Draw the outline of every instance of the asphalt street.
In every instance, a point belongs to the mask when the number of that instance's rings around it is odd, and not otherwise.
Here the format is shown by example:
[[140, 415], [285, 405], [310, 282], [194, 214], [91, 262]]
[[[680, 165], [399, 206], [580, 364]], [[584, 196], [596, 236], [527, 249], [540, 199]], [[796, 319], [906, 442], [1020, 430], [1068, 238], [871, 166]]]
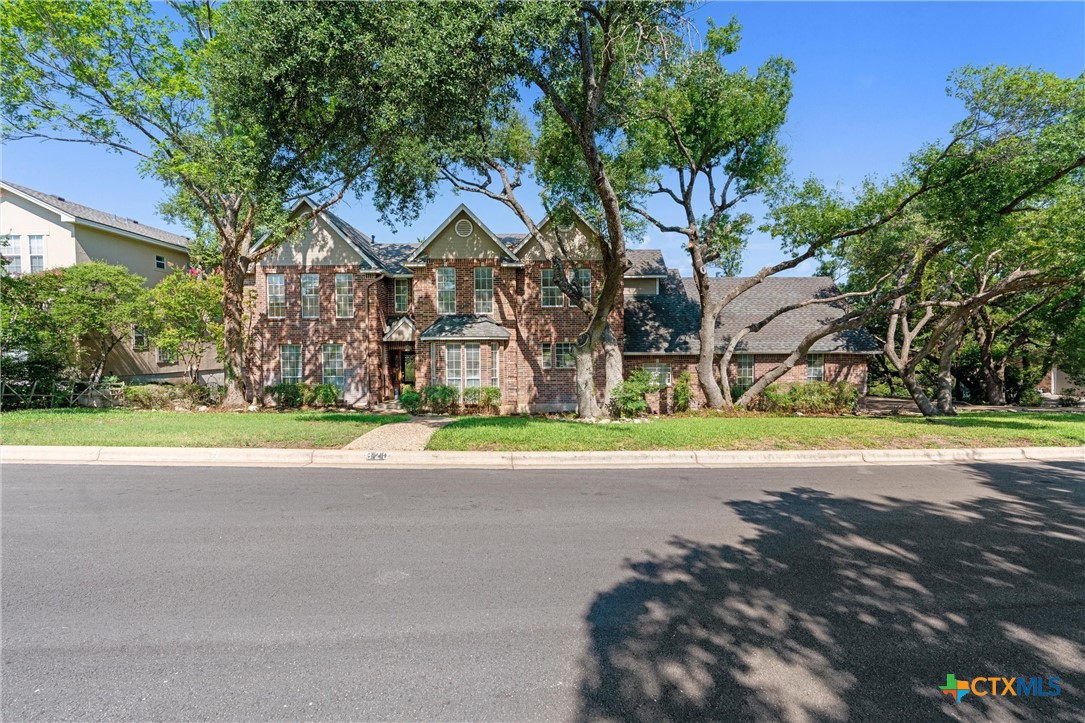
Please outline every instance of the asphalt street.
[[[2, 469], [2, 715], [4, 720], [730, 720], [1083, 720], [1085, 699], [1085, 464], [1051, 464], [627, 471], [406, 471], [5, 465]], [[949, 673], [961, 680], [987, 676], [1058, 679], [1059, 695], [966, 695], [959, 703], [939, 690]]]

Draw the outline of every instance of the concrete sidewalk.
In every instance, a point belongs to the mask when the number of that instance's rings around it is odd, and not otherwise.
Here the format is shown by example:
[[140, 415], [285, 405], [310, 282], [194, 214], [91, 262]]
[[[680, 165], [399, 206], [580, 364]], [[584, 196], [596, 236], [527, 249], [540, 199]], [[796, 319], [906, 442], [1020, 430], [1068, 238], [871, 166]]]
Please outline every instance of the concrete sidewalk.
[[554, 469], [789, 467], [966, 463], [977, 462], [1068, 461], [1085, 462], [1085, 447], [1053, 447], [950, 449], [758, 451], [540, 452], [489, 452], [373, 451], [325, 449], [94, 447], [27, 446], [0, 446], [0, 464], [85, 464], [108, 465], [356, 468]]

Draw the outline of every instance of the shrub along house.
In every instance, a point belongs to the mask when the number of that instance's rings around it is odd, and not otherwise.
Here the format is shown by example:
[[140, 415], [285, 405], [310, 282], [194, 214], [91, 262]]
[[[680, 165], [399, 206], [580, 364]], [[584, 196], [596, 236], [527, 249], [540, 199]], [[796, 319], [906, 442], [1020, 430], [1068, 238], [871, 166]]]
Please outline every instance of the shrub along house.
[[[348, 405], [371, 407], [395, 401], [406, 386], [499, 387], [503, 412], [549, 412], [575, 409], [572, 344], [584, 325], [584, 314], [568, 303], [555, 282], [538, 240], [525, 234], [495, 234], [463, 204], [419, 244], [379, 244], [327, 210], [309, 222], [300, 237], [263, 258], [250, 280], [256, 299], [251, 365], [257, 387], [296, 382], [336, 384]], [[659, 250], [631, 249], [622, 300], [611, 319], [611, 327], [625, 351], [627, 371], [642, 365], [670, 384], [680, 371], [695, 367], [698, 308], [687, 281], [666, 268]], [[845, 380], [865, 386], [866, 360], [874, 341], [864, 332], [824, 339], [806, 365], [798, 366], [787, 379]], [[736, 363], [742, 371], [763, 369], [792, 350], [785, 346], [805, 334], [797, 332], [843, 312], [839, 307], [784, 315], [749, 339]], [[555, 230], [548, 218], [540, 224], [540, 233], [561, 233], [577, 283], [588, 293], [598, 292], [602, 265], [592, 238], [596, 231], [579, 216], [571, 226]], [[727, 313], [764, 314], [796, 297], [832, 286], [829, 279], [778, 279], [747, 293]], [[604, 373], [601, 359], [596, 364], [597, 387], [602, 388]], [[292, 212], [307, 212], [304, 200]], [[742, 320], [724, 317], [724, 327]]]

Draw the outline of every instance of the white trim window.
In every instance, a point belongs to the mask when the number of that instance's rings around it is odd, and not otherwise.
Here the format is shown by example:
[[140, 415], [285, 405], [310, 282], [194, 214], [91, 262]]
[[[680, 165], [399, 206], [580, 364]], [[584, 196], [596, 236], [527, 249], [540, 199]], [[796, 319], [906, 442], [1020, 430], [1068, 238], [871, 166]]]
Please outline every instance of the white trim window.
[[[592, 296], [591, 285], [591, 270], [588, 268], [577, 268], [572, 270], [572, 284], [577, 287], [585, 298], [591, 300]], [[568, 306], [576, 306], [570, 298]]]
[[301, 274], [301, 314], [302, 318], [319, 318], [320, 313], [319, 286], [319, 274], [311, 273]]
[[481, 387], [481, 364], [480, 343], [468, 343], [464, 345], [465, 361], [464, 367], [465, 369], [465, 387]]
[[491, 373], [490, 386], [496, 387], [500, 387], [500, 345], [494, 342], [491, 346]]
[[176, 355], [161, 348], [156, 348], [156, 359], [158, 364], [172, 365], [177, 363]]
[[750, 354], [738, 354], [736, 362], [737, 369], [736, 380], [736, 385], [743, 389], [751, 387], [755, 380], [755, 362], [754, 355]]
[[155, 268], [161, 270], [165, 270], [167, 267], [165, 256], [157, 255], [155, 257]]
[[394, 307], [395, 313], [400, 314], [408, 313], [409, 307], [410, 279], [402, 278], [396, 278], [394, 281]]
[[335, 385], [342, 393], [345, 387], [344, 360], [344, 346], [340, 344], [322, 344], [322, 383]]
[[28, 235], [29, 262], [30, 272], [35, 273], [43, 271], [45, 267], [44, 259], [45, 253], [45, 244], [43, 235]]
[[267, 274], [266, 278], [267, 288], [267, 314], [268, 318], [285, 318], [286, 314], [286, 303], [285, 274]]
[[141, 327], [135, 327], [133, 334], [133, 350], [139, 352], [144, 352], [149, 350], [150, 346], [147, 333], [145, 329]]
[[569, 342], [559, 342], [555, 343], [542, 343], [542, 368], [546, 369], [551, 368], [558, 369], [575, 367], [574, 343]]
[[0, 236], [0, 253], [8, 262], [6, 268], [6, 272], [11, 275], [20, 275], [23, 271], [21, 247], [21, 236], [17, 235]]
[[493, 267], [475, 267], [474, 272], [474, 305], [476, 314], [483, 314], [492, 315], [494, 307], [494, 292]]
[[302, 379], [302, 349], [301, 345], [295, 344], [283, 344], [279, 346], [280, 360], [280, 374], [282, 383], [300, 383]]
[[443, 315], [456, 314], [456, 269], [453, 267], [441, 267], [436, 269], [437, 291], [437, 313]]
[[462, 353], [461, 351], [462, 345], [458, 343], [449, 343], [445, 345], [445, 385], [454, 387], [458, 389], [462, 389], [463, 382]]
[[545, 268], [541, 270], [541, 303], [542, 307], [547, 308], [564, 306], [563, 294], [560, 288], [554, 281], [554, 270], [551, 268]]
[[650, 376], [654, 385], [665, 387], [670, 387], [672, 384], [672, 369], [670, 365], [662, 364], [646, 364], [643, 368]]
[[824, 354], [807, 354], [807, 382], [820, 382], [825, 380], [824, 358]]
[[354, 314], [354, 276], [350, 273], [337, 273], [335, 279], [336, 318], [353, 318]]

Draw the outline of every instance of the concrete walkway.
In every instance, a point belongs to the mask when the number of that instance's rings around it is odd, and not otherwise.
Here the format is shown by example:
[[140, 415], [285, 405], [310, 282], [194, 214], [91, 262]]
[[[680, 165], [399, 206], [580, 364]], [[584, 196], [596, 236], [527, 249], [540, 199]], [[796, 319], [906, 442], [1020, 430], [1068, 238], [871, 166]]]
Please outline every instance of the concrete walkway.
[[443, 418], [413, 417], [407, 422], [382, 425], [362, 435], [342, 448], [348, 450], [387, 451], [423, 451], [435, 431], [455, 421], [453, 417]]

